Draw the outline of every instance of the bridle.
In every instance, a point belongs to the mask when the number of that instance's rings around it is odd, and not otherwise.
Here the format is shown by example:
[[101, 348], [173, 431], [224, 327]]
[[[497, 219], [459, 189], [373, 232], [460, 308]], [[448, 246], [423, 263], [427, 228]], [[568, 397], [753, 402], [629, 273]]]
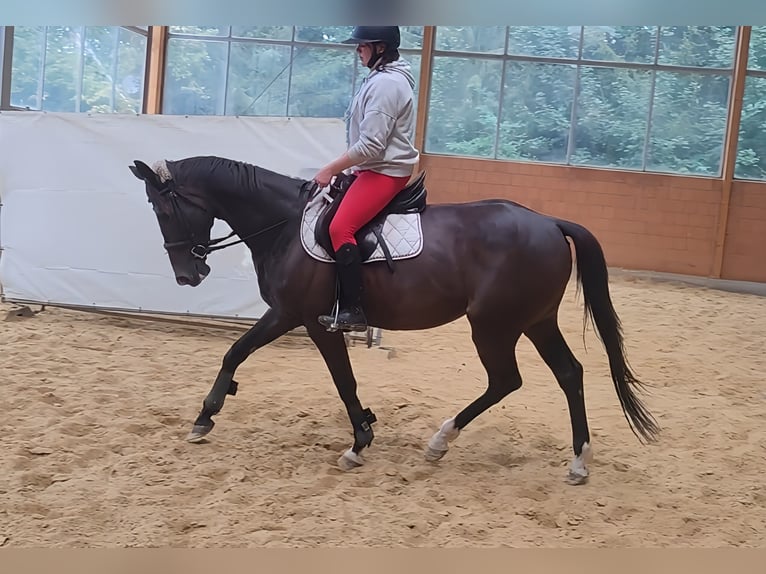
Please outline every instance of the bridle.
[[[174, 242], [164, 242], [162, 246], [166, 249], [180, 247], [187, 245], [191, 246], [190, 251], [193, 257], [203, 260], [212, 252], [241, 243], [269, 232], [286, 224], [289, 219], [283, 219], [265, 228], [232, 242], [220, 244], [224, 241], [235, 235], [235, 231], [230, 232], [227, 236], [203, 241], [197, 239], [188, 222], [178, 202], [179, 197], [188, 203], [200, 209], [204, 209], [173, 189], [172, 180], [164, 182], [165, 186], [159, 192], [161, 196], [169, 196], [174, 217], [179, 218], [187, 232], [188, 239]], [[308, 195], [313, 195], [313, 189]]]

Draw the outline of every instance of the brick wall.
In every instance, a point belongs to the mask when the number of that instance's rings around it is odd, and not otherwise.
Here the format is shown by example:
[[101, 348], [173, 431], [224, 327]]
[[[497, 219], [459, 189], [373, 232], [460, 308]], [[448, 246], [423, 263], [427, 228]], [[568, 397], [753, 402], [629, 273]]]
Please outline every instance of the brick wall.
[[[609, 266], [705, 276], [713, 274], [717, 222], [722, 192], [722, 182], [716, 179], [574, 167], [448, 157], [424, 154], [419, 169], [426, 169], [430, 202], [461, 202], [490, 197], [508, 198], [541, 212], [572, 220], [588, 227], [602, 242]], [[766, 269], [755, 253], [760, 246], [751, 237], [766, 239], [766, 184], [737, 182], [734, 190], [724, 262], [724, 277], [766, 281]]]
[[731, 279], [762, 282], [766, 282], [766, 183], [746, 182], [734, 181], [732, 188], [732, 192], [724, 251], [722, 276]]

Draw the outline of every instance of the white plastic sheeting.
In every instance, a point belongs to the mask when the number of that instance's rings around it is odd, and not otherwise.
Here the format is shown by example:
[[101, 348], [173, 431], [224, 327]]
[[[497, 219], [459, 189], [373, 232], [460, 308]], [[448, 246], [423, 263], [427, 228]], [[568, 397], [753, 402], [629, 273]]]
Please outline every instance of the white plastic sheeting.
[[[147, 202], [144, 186], [127, 168], [136, 158], [150, 164], [159, 159], [173, 160], [196, 155], [215, 155], [246, 161], [284, 174], [308, 178], [345, 148], [345, 133], [341, 119], [204, 117], [61, 114], [29, 112], [1, 112], [0, 117], [0, 282], [5, 300], [83, 306], [124, 310], [225, 317], [258, 318], [267, 308], [260, 295], [249, 251], [240, 244], [211, 254], [207, 260], [213, 271], [199, 287], [177, 286], [154, 213]], [[215, 222], [213, 237], [229, 234], [230, 230], [224, 222]]]

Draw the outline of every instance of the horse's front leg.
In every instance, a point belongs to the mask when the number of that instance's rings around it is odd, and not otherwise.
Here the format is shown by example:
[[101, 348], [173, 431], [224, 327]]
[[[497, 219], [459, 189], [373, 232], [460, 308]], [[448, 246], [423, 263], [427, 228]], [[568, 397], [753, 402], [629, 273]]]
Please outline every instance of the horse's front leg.
[[198, 442], [213, 429], [214, 424], [212, 417], [222, 409], [227, 394], [236, 395], [237, 383], [233, 379], [236, 370], [253, 352], [275, 340], [300, 324], [299, 320], [289, 319], [270, 308], [256, 324], [240, 337], [230, 348], [223, 358], [222, 366], [210, 391], [203, 402], [203, 407], [193, 426], [186, 440], [190, 442]]
[[371, 410], [363, 408], [357, 394], [357, 383], [354, 376], [343, 334], [342, 332], [328, 332], [319, 323], [315, 326], [309, 322], [308, 333], [320, 352], [329, 370], [336, 388], [345, 406], [352, 425], [354, 436], [354, 445], [342, 454], [338, 461], [339, 466], [346, 471], [362, 465], [364, 461], [361, 455], [361, 451], [372, 443], [374, 435], [371, 425], [377, 420]]

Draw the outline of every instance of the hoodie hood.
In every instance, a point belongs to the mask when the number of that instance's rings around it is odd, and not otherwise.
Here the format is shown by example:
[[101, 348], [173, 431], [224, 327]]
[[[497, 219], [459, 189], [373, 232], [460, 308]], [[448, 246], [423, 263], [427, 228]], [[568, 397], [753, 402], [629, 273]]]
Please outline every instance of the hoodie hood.
[[[384, 66], [382, 71], [389, 71], [399, 73], [405, 77], [409, 83], [411, 88], [415, 88], [415, 79], [412, 73], [411, 63], [401, 58], [400, 59], [389, 63]], [[377, 72], [375, 69], [370, 75]]]

